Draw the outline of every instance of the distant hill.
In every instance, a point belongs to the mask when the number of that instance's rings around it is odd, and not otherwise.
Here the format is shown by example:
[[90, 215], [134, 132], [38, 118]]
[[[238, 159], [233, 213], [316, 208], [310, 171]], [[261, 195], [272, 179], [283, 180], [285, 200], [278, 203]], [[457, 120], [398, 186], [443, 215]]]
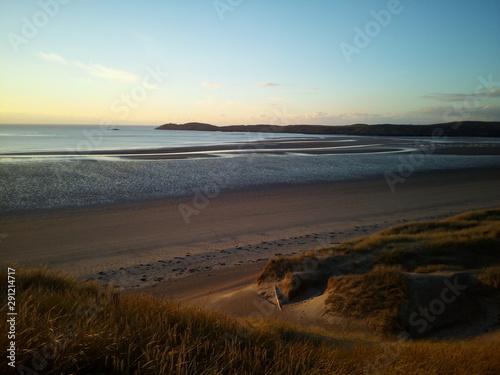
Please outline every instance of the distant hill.
[[260, 124], [254, 125], [240, 125], [218, 126], [204, 123], [192, 122], [184, 124], [176, 124], [170, 123], [162, 125], [156, 128], [160, 130], [180, 130], [203, 131], [238, 132], [259, 132], [282, 133], [319, 134], [378, 136], [433, 136], [470, 137], [500, 137], [500, 122], [465, 121], [425, 125], [380, 124], [376, 125], [357, 124], [342, 126], [298, 125], [288, 125], [284, 126]]

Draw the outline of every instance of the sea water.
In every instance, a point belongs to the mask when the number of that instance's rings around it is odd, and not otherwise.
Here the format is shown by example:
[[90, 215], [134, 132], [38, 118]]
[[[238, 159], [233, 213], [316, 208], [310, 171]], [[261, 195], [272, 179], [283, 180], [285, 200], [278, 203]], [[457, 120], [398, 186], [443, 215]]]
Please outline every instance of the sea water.
[[[251, 153], [198, 158], [145, 160], [105, 157], [59, 158], [22, 158], [0, 157], [0, 209], [4, 212], [37, 209], [47, 209], [141, 201], [177, 197], [187, 197], [209, 191], [211, 195], [223, 192], [251, 189], [266, 185], [282, 185], [345, 180], [372, 177], [384, 180], [387, 173], [396, 173], [409, 161], [407, 153], [369, 153], [331, 154], [327, 155], [292, 153], [281, 154]], [[101, 149], [114, 149], [149, 148], [234, 143], [274, 137], [304, 137], [304, 135], [241, 133], [227, 133], [164, 131], [136, 127], [124, 128], [102, 138]], [[62, 147], [76, 147], [85, 137], [83, 130], [93, 131], [99, 127], [85, 127], [66, 129], [52, 127], [40, 128], [33, 126], [20, 130], [26, 134], [22, 137], [7, 134], [16, 134], [17, 129], [10, 133], [3, 130], [2, 149], [12, 152], [23, 150], [27, 152], [40, 151], [60, 151]], [[430, 153], [419, 157], [412, 167], [418, 171], [484, 167], [500, 169], [500, 156], [437, 155]], [[37, 136], [45, 141], [36, 141]], [[54, 138], [48, 135], [52, 130]]]
[[[280, 138], [285, 135], [278, 133], [222, 132], [188, 131], [156, 130], [154, 126], [129, 126], [61, 125], [0, 125], [0, 154], [43, 152], [86, 151], [114, 150], [153, 149], [173, 147], [219, 145]], [[304, 134], [285, 134], [286, 138], [297, 138], [304, 137]], [[312, 137], [321, 137], [313, 134]]]

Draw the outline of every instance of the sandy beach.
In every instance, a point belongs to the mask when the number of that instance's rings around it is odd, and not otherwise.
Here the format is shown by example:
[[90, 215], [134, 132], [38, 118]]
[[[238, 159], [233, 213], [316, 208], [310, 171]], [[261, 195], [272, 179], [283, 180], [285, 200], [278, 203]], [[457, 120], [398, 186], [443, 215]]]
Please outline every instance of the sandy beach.
[[[271, 186], [254, 190], [221, 194], [203, 201], [198, 197], [106, 206], [5, 214], [1, 219], [3, 260], [24, 265], [46, 264], [50, 267], [64, 269], [82, 279], [92, 279], [124, 288], [159, 293], [171, 297], [183, 298], [194, 293], [192, 289], [208, 291], [219, 288], [215, 284], [231, 286], [251, 281], [268, 260], [280, 254], [292, 254], [337, 243], [347, 239], [375, 232], [389, 226], [407, 221], [441, 218], [469, 210], [500, 206], [500, 170], [471, 169], [467, 170], [439, 171], [414, 173], [392, 193], [383, 177], [337, 182], [290, 186]], [[191, 214], [183, 216], [179, 207], [189, 207]], [[186, 288], [179, 287], [181, 279]]]
[[84, 157], [92, 157], [101, 156], [148, 160], [161, 159], [178, 159], [214, 157], [228, 155], [268, 154], [281, 155], [289, 153], [298, 153], [307, 155], [330, 154], [389, 153], [400, 152], [429, 153], [453, 155], [500, 155], [500, 144], [496, 138], [482, 138], [475, 142], [462, 138], [452, 138], [452, 142], [447, 142], [446, 137], [440, 138], [382, 137], [364, 136], [360, 137], [346, 136], [320, 137], [314, 138], [307, 135], [288, 138], [284, 134], [281, 138], [212, 145], [172, 147], [99, 150], [73, 149], [63, 151], [9, 152], [0, 154], [0, 158], [23, 158], [38, 157], [64, 158], [73, 156]]

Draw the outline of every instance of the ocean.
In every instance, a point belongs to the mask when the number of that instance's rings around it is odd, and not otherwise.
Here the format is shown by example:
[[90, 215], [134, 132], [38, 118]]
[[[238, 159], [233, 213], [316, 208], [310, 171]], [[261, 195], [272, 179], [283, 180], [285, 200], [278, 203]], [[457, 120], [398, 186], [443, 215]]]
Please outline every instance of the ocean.
[[[169, 147], [215, 145], [283, 138], [325, 137], [298, 134], [246, 133], [226, 133], [154, 130], [154, 127], [129, 126], [117, 126], [118, 130], [103, 129], [97, 126], [11, 126], [0, 126], [0, 211], [7, 212], [42, 209], [52, 209], [193, 196], [197, 194], [210, 191], [212, 195], [227, 191], [253, 189], [266, 185], [284, 185], [347, 180], [371, 177], [385, 179], [389, 173], [399, 174], [404, 170], [405, 179], [419, 171], [471, 168], [491, 168], [500, 169], [500, 156], [478, 155], [441, 155], [430, 153], [411, 158], [407, 151], [371, 153], [307, 154], [298, 152], [274, 153], [226, 154], [216, 157], [203, 157], [180, 159], [157, 159], [149, 160], [99, 156], [56, 157], [32, 155], [28, 157], [17, 157], [11, 153], [29, 153], [69, 151], [152, 149]], [[356, 141], [358, 137], [343, 137], [344, 141]], [[500, 141], [473, 139], [475, 143]], [[467, 141], [448, 139], [447, 142]]]
[[[82, 152], [87, 151], [112, 150], [155, 149], [169, 147], [202, 146], [227, 144], [254, 141], [277, 138], [283, 138], [283, 134], [266, 133], [220, 132], [183, 131], [155, 130], [155, 126], [111, 126], [77, 125], [68, 126], [60, 125], [0, 125], [0, 154], [42, 152], [52, 152], [71, 151]], [[286, 138], [298, 138], [305, 136], [301, 134], [287, 134]]]

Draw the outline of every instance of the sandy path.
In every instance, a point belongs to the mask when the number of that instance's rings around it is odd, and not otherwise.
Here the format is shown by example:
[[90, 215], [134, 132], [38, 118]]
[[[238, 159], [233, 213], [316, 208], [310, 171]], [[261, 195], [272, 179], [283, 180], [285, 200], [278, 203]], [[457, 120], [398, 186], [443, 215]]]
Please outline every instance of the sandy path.
[[186, 224], [177, 206], [181, 203], [192, 205], [192, 199], [156, 201], [146, 203], [19, 214], [4, 215], [0, 222], [1, 232], [7, 235], [0, 243], [3, 261], [24, 264], [46, 263], [50, 266], [65, 269], [82, 278], [96, 278], [106, 282], [110, 281], [125, 287], [148, 286], [161, 281], [227, 268], [234, 265], [254, 263], [264, 265], [266, 260], [280, 253], [287, 254], [335, 243], [347, 238], [377, 231], [387, 226], [409, 220], [439, 218], [468, 210], [500, 206], [500, 170], [466, 170], [416, 173], [392, 193], [383, 177], [366, 180], [349, 181], [301, 186], [271, 187], [253, 191], [224, 194], [210, 199], [209, 204], [196, 215], [191, 216], [191, 222]]

